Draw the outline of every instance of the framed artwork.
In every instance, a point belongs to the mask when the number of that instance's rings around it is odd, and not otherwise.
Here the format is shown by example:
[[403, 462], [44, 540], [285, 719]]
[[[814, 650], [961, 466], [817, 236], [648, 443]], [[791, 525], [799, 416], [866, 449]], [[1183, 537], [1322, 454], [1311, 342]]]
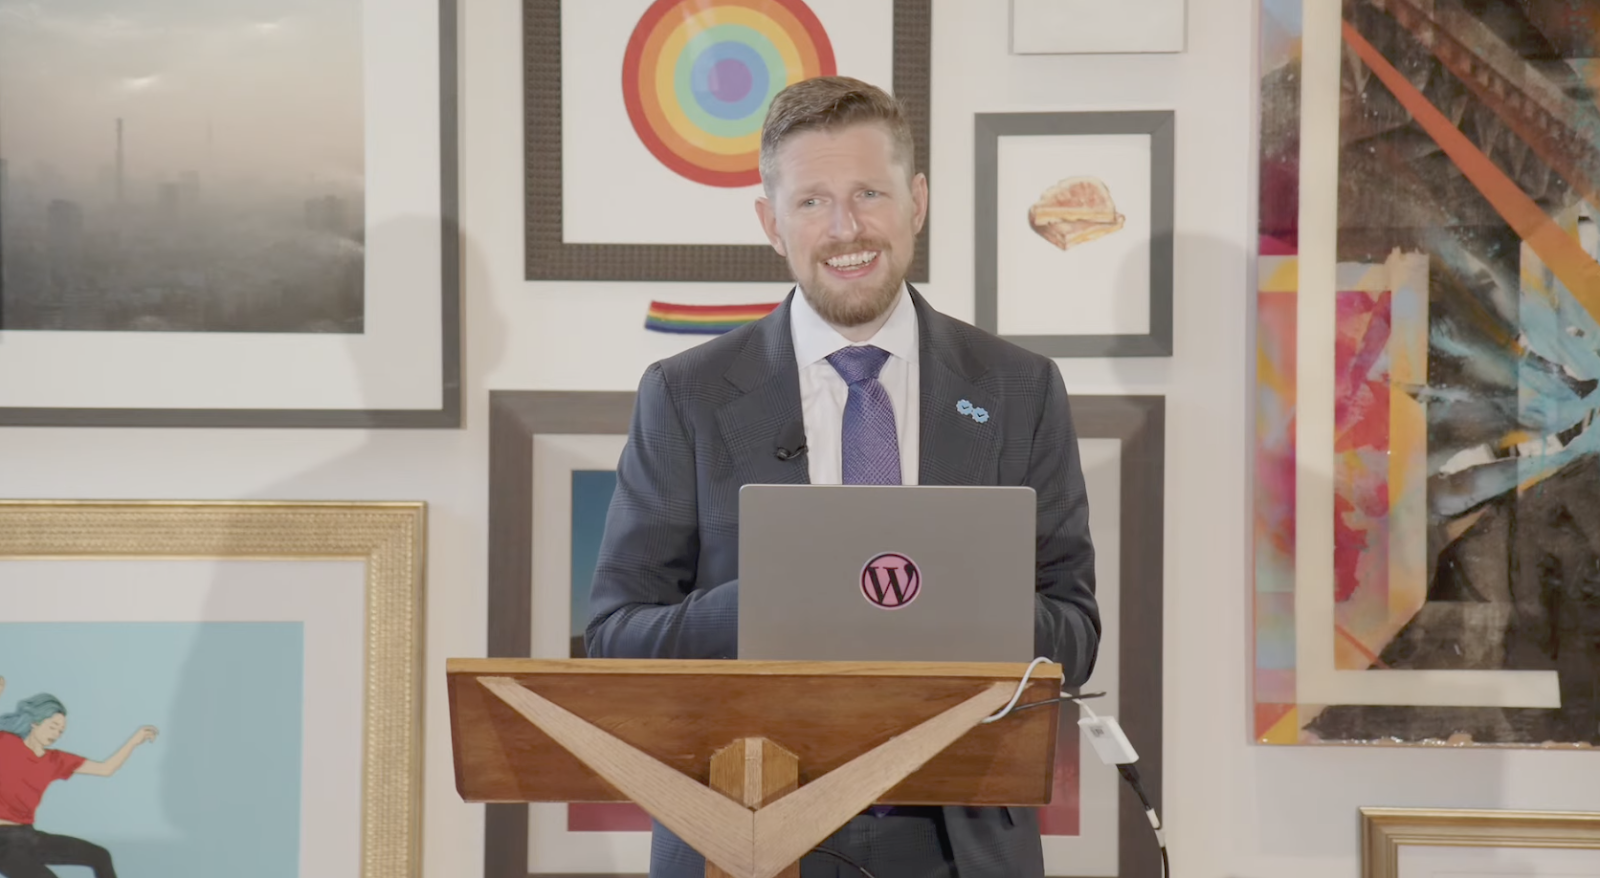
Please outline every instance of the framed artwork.
[[[791, 282], [788, 266], [772, 249], [756, 217], [760, 131], [772, 97], [792, 82], [824, 75], [849, 75], [886, 89], [900, 100], [911, 124], [919, 171], [929, 168], [929, 62], [931, 50], [931, 0], [616, 0], [604, 4], [539, 0], [523, 0], [526, 188], [526, 277], [530, 280], [751, 282]], [[909, 275], [914, 283], [928, 279], [926, 224]]]
[[394, 0], [373, 18], [360, 0], [333, 0], [265, 16], [140, 0], [129, 0], [112, 17], [56, 6], [19, 6], [0, 15], [0, 241], [0, 426], [452, 428], [460, 424], [460, 274], [458, 233], [456, 0]]
[[975, 325], [1049, 357], [1106, 357], [1169, 356], [1172, 352], [1174, 180], [1174, 113], [1169, 111], [976, 114], [975, 134]]
[[1018, 54], [1178, 53], [1185, 49], [1185, 0], [1126, 0], [1116, 3], [1099, 3], [1094, 0], [1011, 0], [1011, 52]]
[[[633, 406], [633, 392], [492, 391], [491, 398], [489, 655], [493, 657], [581, 658], [590, 582]], [[1090, 501], [1104, 632], [1098, 666], [1084, 690], [1106, 693], [1092, 702], [1095, 712], [1115, 714], [1139, 752], [1142, 781], [1159, 808], [1162, 771], [1162, 569], [1164, 402], [1160, 397], [1078, 396], [1071, 400]], [[1137, 798], [1077, 735], [1076, 707], [1067, 707], [1062, 720], [1052, 805], [1040, 811], [1047, 867], [1051, 876], [1122, 878], [1159, 869], [1159, 852]], [[650, 822], [645, 812], [630, 804], [487, 805], [485, 878], [570, 875], [639, 876], [647, 871]]]
[[121, 874], [210, 875], [225, 861], [229, 875], [409, 878], [420, 874], [425, 506], [419, 503], [96, 501], [0, 501], [0, 764], [37, 742], [59, 772], [32, 801], [7, 800], [5, 820], [66, 838], [33, 866], [59, 866], [108, 859]]
[[[587, 568], [591, 577], [600, 537], [594, 518], [598, 507], [608, 502], [615, 467], [632, 415], [634, 392], [562, 392], [490, 391], [490, 525], [487, 657], [565, 658], [583, 654], [582, 634], [588, 582], [580, 572]], [[648, 865], [649, 823], [644, 813], [627, 804], [532, 804], [486, 804], [484, 878], [574, 874], [645, 874]]]
[[1362, 878], [1462, 878], [1469, 875], [1484, 878], [1566, 878], [1573, 876], [1600, 874], [1600, 813], [1362, 808], [1361, 813]]
[[1600, 742], [1600, 705], [1591, 692], [1599, 668], [1589, 646], [1600, 633], [1589, 584], [1600, 558], [1595, 382], [1600, 381], [1600, 234], [1595, 233], [1593, 157], [1600, 154], [1600, 112], [1584, 26], [1525, 5], [1424, 9], [1408, 2], [1349, 2], [1339, 7], [1288, 0], [1263, 0], [1256, 333], [1254, 734], [1260, 742], [1486, 746], [1593, 745]]

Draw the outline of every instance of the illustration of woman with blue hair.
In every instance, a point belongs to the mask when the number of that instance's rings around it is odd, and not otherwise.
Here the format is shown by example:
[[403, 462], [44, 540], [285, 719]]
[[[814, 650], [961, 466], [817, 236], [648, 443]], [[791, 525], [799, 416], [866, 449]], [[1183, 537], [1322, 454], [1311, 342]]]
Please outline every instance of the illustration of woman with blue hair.
[[[66, 730], [66, 710], [59, 700], [45, 692], [20, 701], [13, 712], [0, 715], [0, 876], [7, 878], [56, 878], [49, 866], [84, 866], [90, 868], [96, 878], [116, 878], [111, 856], [104, 848], [81, 839], [38, 831], [33, 825], [36, 811], [45, 791], [52, 782], [69, 780], [75, 774], [109, 777], [119, 770], [136, 747], [154, 740], [158, 731], [149, 725], [141, 728], [109, 759], [100, 763], [65, 751], [50, 749]], [[4, 678], [0, 678], [0, 693], [4, 688]]]

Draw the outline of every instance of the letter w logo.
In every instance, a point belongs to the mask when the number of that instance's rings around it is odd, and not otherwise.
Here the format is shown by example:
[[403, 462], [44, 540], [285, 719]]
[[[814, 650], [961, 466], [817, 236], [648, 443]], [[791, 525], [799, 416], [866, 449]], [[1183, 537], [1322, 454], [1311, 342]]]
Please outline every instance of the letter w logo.
[[868, 568], [873, 602], [882, 606], [895, 607], [903, 604], [916, 594], [918, 572], [913, 564], [908, 561], [904, 564], [905, 582], [900, 577], [901, 569], [897, 566], [880, 565], [874, 564]]

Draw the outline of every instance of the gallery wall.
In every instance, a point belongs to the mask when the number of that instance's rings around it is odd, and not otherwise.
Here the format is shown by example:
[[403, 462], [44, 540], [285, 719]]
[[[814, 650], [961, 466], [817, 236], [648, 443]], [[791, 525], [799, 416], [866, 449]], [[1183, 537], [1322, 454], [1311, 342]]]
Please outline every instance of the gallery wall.
[[[1250, 518], [1251, 244], [1254, 234], [1255, 0], [1191, 0], [1185, 53], [1142, 56], [1016, 56], [1008, 53], [1009, 25], [1004, 0], [936, 0], [933, 15], [931, 280], [920, 288], [935, 307], [962, 319], [973, 319], [973, 113], [1010, 111], [1169, 109], [1176, 111], [1175, 337], [1172, 358], [1059, 359], [1069, 390], [1081, 394], [1150, 393], [1166, 396], [1165, 816], [1176, 875], [1239, 878], [1351, 878], [1359, 873], [1357, 808], [1375, 805], [1552, 809], [1596, 808], [1600, 769], [1591, 754], [1563, 752], [1257, 746], [1250, 741]], [[461, 9], [460, 87], [464, 425], [458, 430], [0, 429], [0, 496], [11, 498], [116, 498], [422, 500], [429, 504], [424, 875], [481, 876], [483, 809], [461, 803], [454, 792], [443, 678], [444, 659], [484, 653], [488, 533], [489, 390], [631, 390], [648, 364], [697, 343], [698, 338], [645, 332], [641, 324], [650, 300], [712, 304], [775, 301], [785, 290], [762, 284], [531, 283], [523, 280], [521, 5], [513, 0], [473, 0]], [[75, 363], [69, 367], [93, 372], [116, 364]]]

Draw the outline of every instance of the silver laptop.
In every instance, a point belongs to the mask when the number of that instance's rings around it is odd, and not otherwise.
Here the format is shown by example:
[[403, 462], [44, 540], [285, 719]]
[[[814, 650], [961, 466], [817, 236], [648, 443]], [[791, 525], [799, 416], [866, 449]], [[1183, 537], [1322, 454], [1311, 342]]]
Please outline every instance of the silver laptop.
[[755, 660], [1029, 662], [1034, 656], [1036, 493], [1029, 487], [746, 485], [740, 492], [739, 533], [738, 658]]

